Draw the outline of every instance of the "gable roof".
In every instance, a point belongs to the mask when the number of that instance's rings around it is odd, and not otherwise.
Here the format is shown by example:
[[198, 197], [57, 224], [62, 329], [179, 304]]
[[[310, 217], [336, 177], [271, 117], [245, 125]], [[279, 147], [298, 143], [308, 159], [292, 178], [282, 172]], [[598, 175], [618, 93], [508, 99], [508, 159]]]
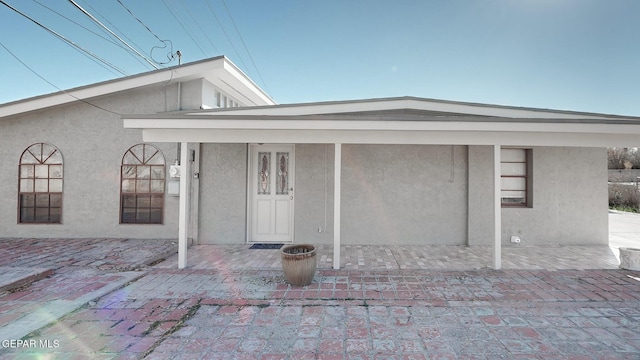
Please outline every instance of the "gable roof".
[[230, 95], [243, 100], [254, 106], [269, 105], [274, 105], [275, 101], [261, 89], [233, 63], [224, 56], [220, 56], [199, 61], [106, 81], [62, 91], [7, 103], [0, 105], [0, 118], [13, 115], [34, 111], [81, 100], [85, 100], [104, 95], [160, 83], [171, 83], [182, 82], [200, 78], [204, 78], [211, 82]]

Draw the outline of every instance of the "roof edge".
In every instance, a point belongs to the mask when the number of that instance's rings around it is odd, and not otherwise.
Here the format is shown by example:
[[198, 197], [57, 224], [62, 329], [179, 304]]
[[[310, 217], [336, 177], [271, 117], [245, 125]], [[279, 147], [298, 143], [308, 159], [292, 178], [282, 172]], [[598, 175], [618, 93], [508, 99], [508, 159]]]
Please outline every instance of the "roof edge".
[[264, 102], [276, 104], [274, 100], [251, 79], [236, 65], [224, 55], [213, 57], [188, 63], [119, 78], [112, 79], [59, 91], [5, 103], [0, 105], [0, 118], [30, 112], [77, 101], [81, 101], [125, 90], [132, 89], [164, 82], [169, 84], [194, 75], [204, 63], [217, 64], [219, 66], [212, 66], [213, 70], [222, 69], [240, 78], [243, 85], [255, 92]]
[[[473, 109], [477, 115], [513, 117], [518, 118], [536, 118], [540, 117], [549, 118], [595, 118], [618, 119], [629, 119], [640, 120], [640, 117], [575, 111], [514, 106], [489, 104], [425, 98], [410, 96], [375, 98], [349, 100], [329, 101], [273, 105], [269, 106], [257, 106], [249, 108], [233, 108], [185, 111], [180, 113], [193, 115], [218, 114], [224, 113], [233, 114], [254, 114], [261, 113], [265, 115], [273, 114], [288, 115], [310, 115], [310, 110], [318, 110], [313, 114], [330, 114], [333, 109], [334, 113], [359, 112], [369, 104], [377, 106], [376, 110], [395, 103], [395, 109], [417, 109], [428, 106], [433, 106], [435, 111], [452, 112], [461, 111], [470, 115]], [[350, 111], [344, 111], [350, 107], [354, 108]], [[497, 115], [493, 112], [501, 113], [505, 115]]]

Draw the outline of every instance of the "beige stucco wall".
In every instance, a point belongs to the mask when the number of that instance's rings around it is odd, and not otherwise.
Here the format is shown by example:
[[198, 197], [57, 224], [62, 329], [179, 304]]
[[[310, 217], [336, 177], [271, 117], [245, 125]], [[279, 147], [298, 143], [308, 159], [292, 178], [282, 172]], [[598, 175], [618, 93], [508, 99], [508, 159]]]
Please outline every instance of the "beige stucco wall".
[[468, 164], [469, 164], [468, 177], [468, 245], [472, 246], [479, 245], [492, 245], [494, 242], [494, 199], [493, 190], [494, 186], [493, 179], [493, 146], [468, 146]]
[[247, 170], [247, 144], [202, 144], [202, 148], [200, 168], [200, 221], [198, 239], [199, 244], [242, 244], [246, 242], [246, 220], [247, 192], [246, 188]]
[[538, 147], [532, 149], [533, 161], [533, 206], [529, 208], [502, 208], [502, 244], [509, 245], [510, 235], [519, 235], [522, 240], [521, 245], [550, 245], [567, 244], [604, 245], [608, 244], [608, 205], [606, 155], [606, 148]]
[[[166, 197], [164, 225], [119, 225], [119, 175], [122, 156], [129, 147], [142, 142], [141, 131], [123, 129], [122, 121], [119, 114], [148, 112], [152, 113], [175, 109], [177, 101], [177, 86], [173, 85], [152, 87], [91, 99], [91, 103], [116, 113], [110, 113], [87, 104], [78, 102], [43, 111], [2, 119], [0, 148], [5, 169], [0, 174], [0, 237], [99, 237], [138, 238], [177, 238], [177, 198]], [[54, 145], [61, 151], [64, 162], [64, 176], [62, 224], [17, 224], [18, 165], [21, 154], [28, 146], [39, 142], [44, 142]], [[156, 144], [164, 154], [168, 166], [176, 157], [176, 144]]]
[[344, 244], [412, 245], [435, 244], [461, 245], [466, 243], [467, 231], [467, 148], [462, 146], [393, 145], [343, 145], [342, 194], [342, 240]]
[[305, 144], [296, 146], [295, 151], [296, 159], [295, 210], [294, 229], [296, 242], [317, 244], [328, 243], [333, 243], [334, 167], [334, 144]]
[[[501, 238], [503, 246], [557, 245], [562, 244], [608, 245], [608, 210], [606, 148], [540, 147], [532, 147], [532, 168], [533, 198], [531, 208], [501, 208], [502, 228]], [[493, 146], [469, 146], [469, 245], [492, 245], [494, 240], [492, 198], [491, 191], [493, 184], [492, 172], [493, 160]], [[510, 238], [513, 234], [521, 237], [521, 244], [515, 245], [510, 243]]]

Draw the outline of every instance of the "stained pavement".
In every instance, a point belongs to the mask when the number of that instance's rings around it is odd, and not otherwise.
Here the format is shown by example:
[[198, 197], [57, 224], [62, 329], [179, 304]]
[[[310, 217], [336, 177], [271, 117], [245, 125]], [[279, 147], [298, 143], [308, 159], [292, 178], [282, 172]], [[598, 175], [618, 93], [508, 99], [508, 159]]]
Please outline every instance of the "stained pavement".
[[[176, 249], [171, 241], [100, 239], [58, 239], [36, 240], [4, 239], [0, 259], [1, 267], [53, 269], [51, 276], [0, 294], [0, 359], [36, 359], [43, 358], [66, 359], [343, 359], [484, 359], [507, 358], [538, 359], [640, 359], [640, 274], [610, 267], [571, 269], [534, 268], [559, 252], [553, 249], [531, 251], [531, 269], [507, 269], [498, 271], [471, 267], [455, 271], [432, 268], [382, 268], [377, 256], [360, 248], [365, 265], [336, 271], [324, 263], [310, 287], [291, 288], [271, 260], [274, 250], [254, 250], [244, 264], [229, 256], [226, 262], [218, 259], [215, 267], [206, 266], [207, 257], [190, 250], [190, 268], [179, 270], [174, 267], [175, 255], [170, 255], [165, 262], [155, 263]], [[609, 230], [634, 244], [636, 229], [626, 223], [624, 231]], [[582, 257], [605, 256], [610, 264], [612, 253], [595, 252]], [[211, 263], [225, 252], [220, 250], [208, 255]], [[264, 259], [250, 266], [251, 259]], [[640, 217], [630, 219], [640, 225]], [[20, 339], [23, 347], [15, 347]]]

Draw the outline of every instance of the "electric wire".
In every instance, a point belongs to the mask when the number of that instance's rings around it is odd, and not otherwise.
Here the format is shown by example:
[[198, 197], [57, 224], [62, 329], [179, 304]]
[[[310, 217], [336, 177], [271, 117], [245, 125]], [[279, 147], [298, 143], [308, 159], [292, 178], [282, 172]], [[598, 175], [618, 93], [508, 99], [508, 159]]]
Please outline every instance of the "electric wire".
[[217, 48], [211, 39], [208, 35], [206, 31], [204, 31], [197, 20], [187, 6], [185, 5], [183, 0], [180, 0], [181, 5], [184, 7], [187, 12], [187, 13], [199, 29], [205, 36], [216, 52], [218, 52]]
[[225, 0], [222, 0], [222, 2], [240, 39], [242, 44], [246, 51], [260, 79], [264, 85], [267, 92], [269, 92], [268, 87], [261, 74], [245, 42], [235, 22], [227, 5]]
[[104, 67], [103, 64], [125, 76], [129, 75], [121, 69], [117, 67], [109, 62], [86, 49], [77, 44], [51, 29], [47, 27], [42, 24], [9, 4], [7, 4], [4, 0], [0, 0], [0, 4], [4, 5], [15, 12], [24, 17], [43, 29], [50, 33], [77, 50], [91, 57], [93, 61]]
[[[77, 100], [94, 107], [107, 112], [120, 116], [123, 115], [118, 113], [104, 108], [77, 97], [74, 95], [60, 88], [51, 82], [34, 70], [16, 55], [1, 42], [0, 41], [0, 46], [6, 50], [11, 56], [19, 62], [26, 68], [42, 80], [63, 93]], [[1, 2], [4, 4], [4, 2], [0, 1]]]
[[131, 52], [131, 50], [125, 47], [121, 44], [117, 42], [110, 38], [104, 36], [94, 31], [75, 21], [42, 3], [37, 0], [32, 0], [37, 4], [52, 12], [83, 29], [108, 42], [124, 50], [130, 54], [135, 56], [133, 58], [144, 66], [147, 65], [141, 61], [136, 55]]
[[[91, 10], [98, 15], [96, 17], [100, 17], [103, 22], [107, 24], [116, 31], [124, 38], [130, 43], [136, 47], [138, 51], [142, 51], [140, 46], [138, 45], [114, 24], [110, 22], [108, 18], [101, 16], [100, 12], [97, 10], [89, 3], [87, 1], [81, 0], [84, 4], [85, 7]], [[127, 53], [134, 59], [145, 67], [150, 68], [149, 64], [144, 61], [139, 57], [137, 53], [128, 48], [121, 44], [120, 47], [126, 50]], [[107, 35], [111, 35], [108, 31], [103, 28], [99, 28]]]
[[183, 23], [169, 6], [165, 0], [162, 0], [162, 2], [185, 32], [191, 39], [194, 43], [200, 50], [205, 57], [207, 56], [207, 55], [203, 49], [195, 39], [189, 30], [185, 27]]
[[74, 24], [95, 35], [103, 39], [104, 40], [109, 42], [124, 49], [124, 47], [113, 40], [102, 35], [90, 29], [68, 17], [42, 3], [37, 0], [32, 0], [32, 1], [50, 11], [65, 19]]
[[224, 35], [230, 44], [234, 51], [243, 68], [247, 69], [247, 67], [234, 44], [229, 35], [226, 31], [223, 25], [217, 16], [215, 12], [207, 0], [206, 2], [205, 2], [212, 14], [214, 18], [220, 27]]
[[[121, 0], [117, 0], [118, 3], [135, 19], [152, 35], [160, 42], [165, 46], [155, 46], [151, 48], [150, 55], [151, 59], [155, 62], [160, 65], [164, 65], [169, 63], [174, 60], [177, 54], [173, 52], [173, 44], [170, 40], [166, 40], [160, 39], [158, 35], [157, 35], [140, 19], [126, 6], [124, 4]], [[160, 62], [156, 61], [153, 57], [153, 53], [154, 49], [167, 48], [167, 42], [170, 46], [170, 51], [167, 57], [169, 61], [165, 62]]]
[[109, 32], [113, 36], [133, 51], [144, 60], [156, 69], [159, 69], [159, 67], [130, 45], [120, 37], [103, 24], [96, 18], [88, 12], [73, 0], [67, 0], [71, 3], [83, 13], [87, 16], [93, 21], [101, 27]]

